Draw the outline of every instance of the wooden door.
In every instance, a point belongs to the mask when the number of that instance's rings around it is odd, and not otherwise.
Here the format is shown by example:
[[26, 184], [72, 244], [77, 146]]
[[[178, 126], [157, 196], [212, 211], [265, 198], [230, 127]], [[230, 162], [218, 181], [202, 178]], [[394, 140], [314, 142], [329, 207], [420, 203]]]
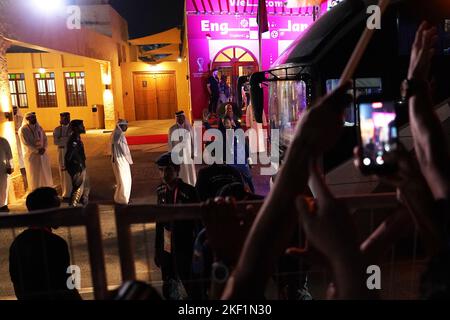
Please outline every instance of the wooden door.
[[176, 82], [175, 74], [171, 73], [162, 73], [157, 75], [156, 79], [156, 83], [158, 112], [158, 119], [170, 119], [174, 118], [174, 114], [177, 110]]
[[154, 120], [158, 119], [157, 95], [156, 94], [156, 79], [150, 74], [135, 74], [134, 77], [135, 104], [136, 120]]
[[177, 109], [176, 82], [175, 73], [135, 73], [134, 78], [135, 106], [136, 120], [145, 120], [172, 119]]

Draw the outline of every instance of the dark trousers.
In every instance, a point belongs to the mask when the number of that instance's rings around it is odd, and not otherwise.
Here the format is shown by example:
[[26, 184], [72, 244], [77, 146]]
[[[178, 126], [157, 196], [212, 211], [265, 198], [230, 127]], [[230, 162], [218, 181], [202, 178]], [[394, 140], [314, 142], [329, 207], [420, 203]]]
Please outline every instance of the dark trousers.
[[81, 203], [85, 205], [88, 203], [89, 189], [87, 180], [87, 176], [86, 169], [79, 172], [70, 173], [72, 181], [72, 191], [70, 203], [71, 206], [76, 206]]
[[214, 96], [214, 95], [210, 97], [208, 109], [210, 113], [216, 113], [219, 99], [219, 96]]
[[177, 294], [172, 291], [176, 291], [181, 288], [176, 288], [176, 283], [182, 284], [188, 296], [188, 299], [191, 299], [193, 295], [193, 287], [191, 267], [192, 263], [191, 259], [188, 259], [188, 257], [178, 257], [178, 261], [176, 262], [173, 255], [166, 252], [161, 253], [161, 272], [163, 283], [163, 296], [168, 300], [172, 300]]

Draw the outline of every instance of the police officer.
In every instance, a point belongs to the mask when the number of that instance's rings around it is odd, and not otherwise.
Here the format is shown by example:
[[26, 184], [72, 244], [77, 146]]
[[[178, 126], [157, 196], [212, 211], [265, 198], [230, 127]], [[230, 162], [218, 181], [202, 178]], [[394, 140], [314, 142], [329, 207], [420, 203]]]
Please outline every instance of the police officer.
[[67, 151], [65, 155], [65, 164], [72, 181], [72, 192], [70, 202], [70, 206], [76, 207], [80, 203], [87, 206], [89, 189], [88, 189], [86, 169], [86, 157], [83, 143], [81, 139], [81, 134], [87, 133], [82, 120], [72, 120], [70, 123], [70, 128], [71, 134], [67, 144]]
[[[174, 300], [193, 297], [192, 275], [191, 273], [192, 265], [192, 260], [193, 246], [196, 235], [199, 228], [198, 223], [194, 221], [173, 221], [167, 223], [157, 222], [156, 227], [155, 250], [155, 263], [161, 270], [163, 282], [163, 294], [166, 299]], [[157, 187], [157, 200], [159, 205], [195, 203], [199, 202], [199, 198], [194, 187], [182, 181], [179, 177], [180, 166], [176, 165], [172, 162], [170, 153], [165, 153], [155, 162], [158, 166], [162, 184]], [[187, 297], [183, 296], [186, 292]]]

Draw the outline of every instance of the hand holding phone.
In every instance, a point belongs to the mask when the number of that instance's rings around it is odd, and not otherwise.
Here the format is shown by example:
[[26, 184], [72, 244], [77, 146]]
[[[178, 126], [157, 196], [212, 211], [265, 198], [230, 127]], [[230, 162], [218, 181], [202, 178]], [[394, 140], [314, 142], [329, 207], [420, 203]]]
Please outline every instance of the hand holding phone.
[[398, 129], [396, 123], [396, 113], [395, 102], [391, 101], [383, 101], [375, 97], [359, 97], [358, 102], [359, 134], [358, 140], [359, 142], [359, 163], [360, 169], [363, 174], [385, 174], [394, 172], [397, 168], [396, 163], [386, 159], [385, 155], [390, 152], [397, 150], [398, 146]]

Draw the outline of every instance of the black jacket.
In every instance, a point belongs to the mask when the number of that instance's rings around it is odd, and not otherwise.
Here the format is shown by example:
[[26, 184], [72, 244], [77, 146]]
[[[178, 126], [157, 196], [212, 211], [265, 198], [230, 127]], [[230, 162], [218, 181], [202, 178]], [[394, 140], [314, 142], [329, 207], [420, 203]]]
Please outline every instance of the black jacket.
[[65, 162], [66, 168], [69, 174], [73, 176], [74, 175], [81, 172], [86, 169], [86, 159], [84, 147], [83, 143], [80, 138], [80, 137], [72, 134], [68, 141], [66, 154], [65, 157]]

